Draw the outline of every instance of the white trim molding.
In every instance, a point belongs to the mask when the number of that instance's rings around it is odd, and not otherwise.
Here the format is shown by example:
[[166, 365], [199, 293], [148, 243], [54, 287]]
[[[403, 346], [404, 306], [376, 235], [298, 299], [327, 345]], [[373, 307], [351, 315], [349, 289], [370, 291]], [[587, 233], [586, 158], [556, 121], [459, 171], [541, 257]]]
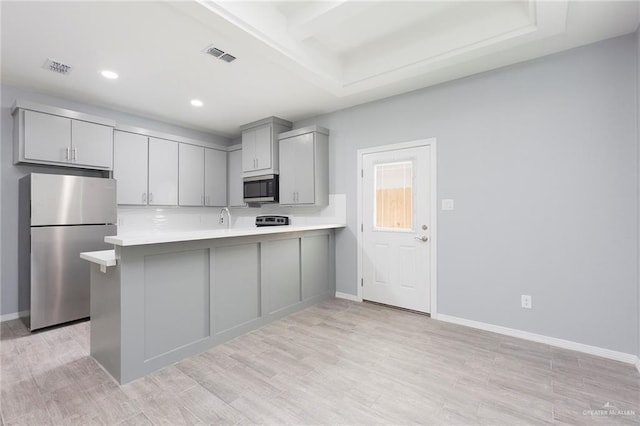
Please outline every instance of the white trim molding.
[[20, 311], [22, 312], [18, 312], [7, 314], [1, 315], [0, 318], [0, 322], [3, 322], [12, 320], [17, 319], [21, 317], [27, 316], [29, 313], [29, 311]]
[[362, 302], [362, 300], [360, 297], [346, 293], [338, 292], [336, 290], [335, 297], [340, 299], [344, 299], [357, 302]]
[[529, 332], [486, 323], [479, 322], [443, 314], [438, 314], [435, 319], [442, 321], [465, 326], [531, 341], [580, 352], [622, 362], [635, 365], [640, 373], [640, 363], [636, 355], [584, 344], [552, 337], [537, 334]]
[[357, 227], [356, 231], [357, 235], [357, 299], [353, 300], [363, 301], [362, 295], [363, 257], [363, 236], [361, 231], [363, 224], [363, 184], [362, 180], [363, 160], [363, 156], [368, 154], [426, 146], [430, 146], [430, 209], [431, 223], [430, 238], [431, 242], [430, 257], [430, 315], [433, 317], [437, 315], [437, 250], [438, 244], [437, 229], [437, 217], [438, 213], [437, 202], [437, 143], [436, 138], [428, 138], [424, 139], [366, 148], [357, 150]]

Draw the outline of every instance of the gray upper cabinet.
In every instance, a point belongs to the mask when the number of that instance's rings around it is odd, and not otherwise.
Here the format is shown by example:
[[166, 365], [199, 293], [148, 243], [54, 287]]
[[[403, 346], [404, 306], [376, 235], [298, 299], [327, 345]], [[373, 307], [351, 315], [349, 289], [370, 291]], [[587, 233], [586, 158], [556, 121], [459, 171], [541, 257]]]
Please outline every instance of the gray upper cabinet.
[[148, 136], [120, 131], [114, 131], [114, 161], [113, 176], [117, 181], [117, 203], [124, 205], [147, 205], [148, 179]]
[[90, 167], [102, 168], [112, 170], [113, 162], [112, 154], [113, 150], [113, 128], [106, 126], [76, 120], [72, 120], [71, 125], [72, 132], [71, 145], [73, 163]]
[[114, 177], [117, 181], [117, 204], [173, 206], [178, 204], [178, 142], [154, 138], [124, 131], [116, 131], [114, 137]]
[[291, 123], [276, 117], [272, 117], [248, 124], [241, 127], [242, 133], [242, 169], [244, 177], [248, 177], [269, 174], [279, 173], [278, 134], [291, 129]]
[[227, 206], [227, 152], [208, 148], [204, 148], [204, 206]]
[[67, 118], [48, 114], [44, 114], [27, 110], [24, 114], [24, 159], [29, 160], [64, 162], [70, 162], [71, 125], [71, 120]]
[[111, 170], [113, 165], [113, 133], [114, 121], [77, 112], [49, 106], [23, 101], [17, 101], [13, 107], [14, 121], [14, 163], [31, 163], [106, 170]]
[[178, 143], [166, 140], [154, 138], [149, 138], [149, 155], [148, 186], [149, 190], [148, 197], [148, 205], [156, 205], [169, 206], [178, 204]]
[[205, 148], [198, 146], [183, 144], [179, 144], [179, 205], [184, 206], [200, 206], [204, 205], [204, 154]]
[[228, 181], [228, 190], [229, 198], [228, 203], [230, 207], [244, 207], [246, 204], [243, 199], [243, 186], [242, 163], [243, 155], [240, 149], [228, 152], [228, 173], [227, 177]]
[[329, 130], [318, 126], [312, 126], [279, 134], [280, 150], [280, 177], [279, 190], [280, 204], [293, 205], [328, 205], [328, 140]]
[[179, 147], [179, 206], [225, 206], [227, 202], [226, 177], [227, 172], [226, 157], [226, 152], [224, 151], [181, 143]]

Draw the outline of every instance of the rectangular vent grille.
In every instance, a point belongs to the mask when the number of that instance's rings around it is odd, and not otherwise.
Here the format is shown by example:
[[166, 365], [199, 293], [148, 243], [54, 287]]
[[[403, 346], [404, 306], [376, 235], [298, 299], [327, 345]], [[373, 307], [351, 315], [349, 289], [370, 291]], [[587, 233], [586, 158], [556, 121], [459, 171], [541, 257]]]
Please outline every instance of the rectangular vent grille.
[[206, 53], [215, 57], [218, 58], [224, 54], [224, 52], [223, 51], [219, 49], [214, 47], [209, 47], [211, 48], [207, 48], [205, 52]]
[[203, 49], [202, 52], [228, 63], [235, 61], [238, 58], [212, 45], [211, 45]]
[[61, 62], [50, 59], [47, 59], [43, 67], [44, 68], [57, 73], [65, 75], [70, 73], [72, 69], [73, 68], [69, 65], [65, 64]]

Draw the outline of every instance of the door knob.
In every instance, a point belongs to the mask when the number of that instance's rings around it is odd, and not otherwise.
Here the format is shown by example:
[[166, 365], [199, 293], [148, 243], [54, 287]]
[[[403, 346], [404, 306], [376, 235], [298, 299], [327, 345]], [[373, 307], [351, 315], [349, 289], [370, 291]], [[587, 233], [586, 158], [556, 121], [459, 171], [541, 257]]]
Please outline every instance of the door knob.
[[426, 236], [419, 237], [417, 236], [414, 238], [419, 241], [426, 242], [428, 241], [428, 237]]

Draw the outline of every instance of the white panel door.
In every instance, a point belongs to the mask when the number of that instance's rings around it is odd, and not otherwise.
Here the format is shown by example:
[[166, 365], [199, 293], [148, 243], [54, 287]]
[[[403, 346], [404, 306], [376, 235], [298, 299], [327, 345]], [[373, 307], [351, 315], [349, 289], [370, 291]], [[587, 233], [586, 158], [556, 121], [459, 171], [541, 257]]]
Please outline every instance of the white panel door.
[[72, 120], [71, 127], [71, 141], [72, 157], [73, 163], [78, 164], [108, 169], [112, 169], [113, 161], [113, 129], [112, 127], [76, 120]]
[[25, 159], [45, 161], [62, 162], [71, 162], [71, 154], [70, 150], [71, 138], [71, 119], [27, 110], [24, 111], [25, 141]]
[[204, 206], [204, 154], [205, 148], [198, 146], [180, 143], [179, 146], [179, 176], [178, 180], [179, 184], [179, 205], [184, 206]]
[[149, 205], [178, 205], [178, 143], [166, 140], [153, 138], [149, 138], [149, 188], [148, 201]]
[[227, 152], [214, 149], [204, 148], [204, 193], [206, 206], [227, 206]]
[[242, 150], [237, 150], [228, 152], [228, 180], [229, 202], [229, 206], [234, 207], [242, 207], [246, 205], [243, 200], [243, 189], [242, 166], [243, 155]]
[[431, 312], [430, 289], [430, 225], [430, 146], [409, 148], [363, 155], [363, 248], [363, 299], [423, 312]]
[[256, 142], [256, 132], [253, 128], [253, 130], [247, 130], [242, 133], [242, 171], [247, 172], [255, 170], [256, 166], [255, 158]]
[[117, 181], [117, 203], [129, 205], [147, 205], [148, 155], [148, 137], [141, 135], [118, 131], [114, 131], [114, 154], [113, 176]]
[[271, 168], [272, 162], [271, 163], [272, 149], [272, 131], [271, 126], [266, 126], [255, 129], [255, 156], [256, 160], [255, 169], [258, 170], [267, 169]]

